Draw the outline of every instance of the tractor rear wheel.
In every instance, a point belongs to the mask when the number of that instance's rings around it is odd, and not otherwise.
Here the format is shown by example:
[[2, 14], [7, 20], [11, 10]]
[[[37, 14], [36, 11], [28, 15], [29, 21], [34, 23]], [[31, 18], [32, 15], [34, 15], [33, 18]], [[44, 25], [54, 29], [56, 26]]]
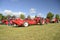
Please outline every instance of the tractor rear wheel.
[[23, 26], [26, 27], [29, 25], [28, 22], [24, 22]]

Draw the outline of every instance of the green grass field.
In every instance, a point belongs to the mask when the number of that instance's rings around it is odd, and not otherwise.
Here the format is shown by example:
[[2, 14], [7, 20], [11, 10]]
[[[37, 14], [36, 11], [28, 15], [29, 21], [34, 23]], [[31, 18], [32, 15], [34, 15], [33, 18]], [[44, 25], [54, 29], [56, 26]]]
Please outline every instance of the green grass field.
[[60, 23], [53, 23], [49, 24], [39, 25], [32, 25], [28, 27], [15, 27], [3, 25], [0, 25], [0, 40], [60, 40]]

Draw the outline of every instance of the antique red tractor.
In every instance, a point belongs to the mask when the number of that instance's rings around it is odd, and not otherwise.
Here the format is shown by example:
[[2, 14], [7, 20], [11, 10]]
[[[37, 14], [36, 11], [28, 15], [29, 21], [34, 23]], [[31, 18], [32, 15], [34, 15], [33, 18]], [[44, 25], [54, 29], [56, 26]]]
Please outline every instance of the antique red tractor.
[[2, 24], [7, 24], [5, 25], [11, 24], [12, 26], [13, 22], [12, 24], [12, 19], [11, 19], [8, 21], [7, 19], [3, 19], [1, 20]]
[[44, 24], [45, 23], [45, 19], [41, 17], [37, 17], [33, 19], [35, 20], [37, 24]]
[[37, 23], [42, 24], [46, 23], [45, 22], [45, 20], [44, 19], [40, 17], [35, 17], [37, 18], [31, 19], [27, 18], [23, 20], [19, 18], [17, 18], [12, 21], [14, 26], [22, 26], [22, 25], [26, 27], [29, 25], [39, 24]]
[[3, 18], [2, 23], [3, 24], [9, 25], [8, 24], [8, 20], [4, 20]]
[[30, 18], [26, 18], [23, 20], [19, 18], [11, 19], [10, 20], [8, 19], [4, 20], [3, 18], [2, 22], [3, 24], [16, 26], [23, 26], [27, 27], [29, 25], [40, 24], [44, 24], [45, 23], [45, 19], [41, 17], [37, 17], [32, 19]]
[[58, 19], [54, 18], [51, 20], [51, 23], [58, 23], [60, 21]]
[[46, 24], [50, 23], [50, 19], [46, 18], [45, 21]]

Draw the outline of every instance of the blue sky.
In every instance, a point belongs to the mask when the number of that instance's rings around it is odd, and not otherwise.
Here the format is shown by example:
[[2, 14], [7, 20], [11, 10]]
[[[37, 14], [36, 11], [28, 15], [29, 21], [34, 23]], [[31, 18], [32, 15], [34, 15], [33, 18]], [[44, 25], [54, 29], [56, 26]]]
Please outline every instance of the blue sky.
[[27, 16], [28, 15], [34, 16], [35, 15], [39, 15], [43, 17], [47, 17], [46, 16], [49, 11], [53, 13], [54, 14], [60, 14], [60, 0], [0, 0], [0, 13], [1, 11], [4, 15], [5, 14], [4, 11], [8, 10], [9, 12], [13, 12], [12, 15], [14, 13], [20, 15], [17, 13], [21, 12], [19, 13], [23, 13]]

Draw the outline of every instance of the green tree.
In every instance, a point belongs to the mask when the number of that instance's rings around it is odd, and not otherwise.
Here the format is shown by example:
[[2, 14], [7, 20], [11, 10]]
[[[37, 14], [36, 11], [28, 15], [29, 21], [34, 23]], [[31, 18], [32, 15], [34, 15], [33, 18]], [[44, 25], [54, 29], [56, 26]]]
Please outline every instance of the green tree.
[[38, 15], [35, 15], [35, 19], [37, 16]]
[[3, 15], [0, 13], [0, 20], [1, 20]]
[[60, 20], [60, 15], [59, 17], [59, 22]]
[[7, 15], [3, 18], [6, 19], [8, 19], [8, 21], [11, 17], [11, 15]]
[[2, 19], [6, 20], [7, 18], [7, 16], [2, 16]]
[[16, 18], [16, 16], [14, 15], [11, 17]]
[[2, 19], [6, 18], [4, 17], [6, 16], [2, 16]]
[[26, 17], [29, 19], [31, 19], [31, 16], [29, 15]]
[[5, 16], [8, 18], [9, 18], [12, 16], [10, 15]]
[[59, 19], [59, 14], [56, 14], [55, 18], [58, 19]]
[[47, 15], [47, 19], [48, 18], [51, 20], [53, 18], [54, 14], [53, 15], [50, 11]]
[[23, 19], [25, 19], [25, 15], [24, 14], [20, 14], [20, 18]]

